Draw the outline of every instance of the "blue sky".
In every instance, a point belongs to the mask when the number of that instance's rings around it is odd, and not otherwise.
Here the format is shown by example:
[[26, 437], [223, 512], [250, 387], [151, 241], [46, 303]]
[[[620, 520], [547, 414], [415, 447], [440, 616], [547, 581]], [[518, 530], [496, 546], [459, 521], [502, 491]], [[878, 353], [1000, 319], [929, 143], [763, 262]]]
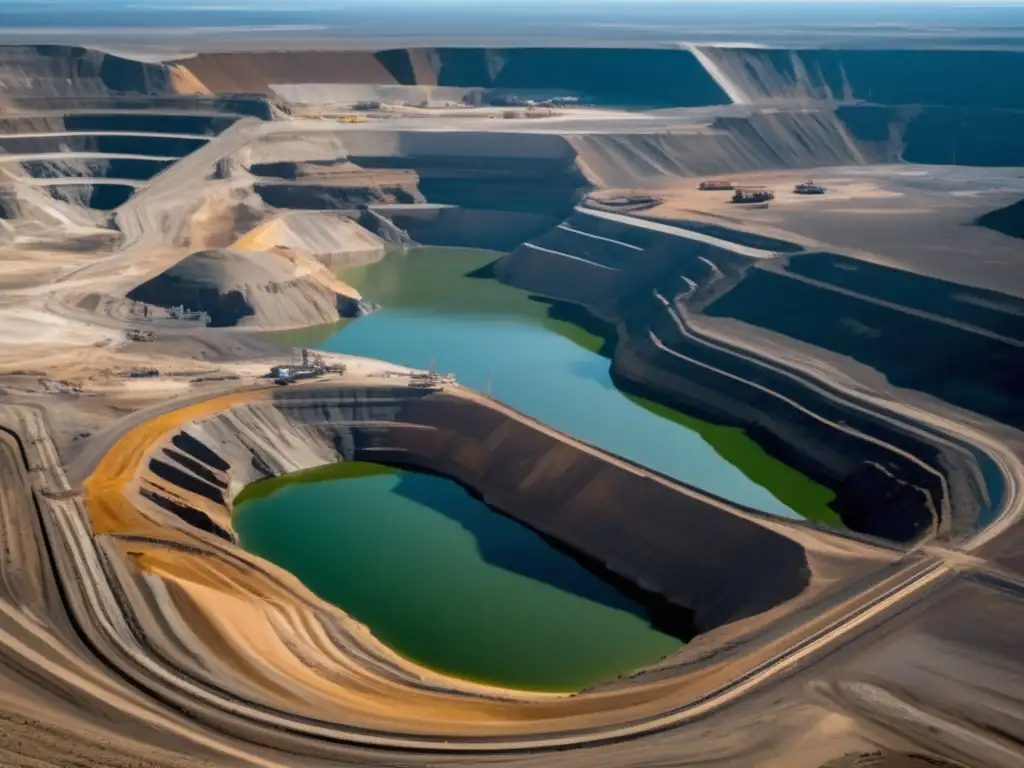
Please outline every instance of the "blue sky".
[[800, 26], [805, 24], [840, 25], [903, 24], [921, 27], [987, 27], [993, 30], [1024, 26], [1024, 0], [0, 0], [0, 31], [17, 29], [146, 28], [155, 31], [165, 27], [239, 27], [269, 25], [319, 25], [333, 31], [361, 34], [383, 33], [393, 26], [404, 33], [475, 32], [500, 33], [507, 21], [520, 30], [537, 30], [550, 23], [568, 24], [577, 31], [596, 25], [666, 25], [676, 28], [724, 25], [741, 28], [757, 28], [758, 24]]

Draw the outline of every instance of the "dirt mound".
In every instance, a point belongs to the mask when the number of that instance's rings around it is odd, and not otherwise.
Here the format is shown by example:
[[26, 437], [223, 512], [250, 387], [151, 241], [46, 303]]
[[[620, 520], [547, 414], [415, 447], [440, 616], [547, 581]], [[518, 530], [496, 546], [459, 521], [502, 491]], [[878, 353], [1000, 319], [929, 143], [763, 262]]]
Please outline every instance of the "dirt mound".
[[265, 329], [290, 328], [336, 322], [342, 317], [362, 313], [362, 305], [357, 293], [353, 296], [342, 293], [349, 288], [300, 259], [291, 260], [274, 252], [218, 249], [193, 253], [161, 274], [130, 291], [127, 299], [166, 308], [181, 307], [194, 312], [205, 312], [209, 317], [209, 325], [216, 327], [237, 326]]

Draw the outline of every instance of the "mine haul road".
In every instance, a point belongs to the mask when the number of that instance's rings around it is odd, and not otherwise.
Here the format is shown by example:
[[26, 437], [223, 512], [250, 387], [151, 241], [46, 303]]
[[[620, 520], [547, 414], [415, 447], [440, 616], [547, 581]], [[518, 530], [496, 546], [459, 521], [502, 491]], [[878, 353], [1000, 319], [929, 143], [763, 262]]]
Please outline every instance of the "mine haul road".
[[[81, 498], [69, 493], [66, 476], [39, 413], [12, 408], [0, 409], [0, 418], [17, 410], [23, 411], [16, 429], [6, 428], [29, 458], [36, 487], [45, 546], [62, 587], [67, 612], [79, 635], [118, 675], [130, 680], [134, 686], [172, 706], [203, 706], [220, 716], [236, 717], [255, 724], [313, 738], [393, 750], [471, 754], [526, 752], [610, 743], [668, 729], [709, 714], [781, 679], [861, 632], [867, 631], [943, 582], [958, 570], [943, 559], [922, 551], [872, 594], [850, 600], [845, 614], [821, 628], [795, 640], [787, 649], [714, 691], [672, 711], [615, 727], [596, 730], [508, 738], [418, 737], [342, 728], [334, 724], [289, 716], [222, 695], [184, 677], [154, 658], [132, 629], [121, 607], [109, 557], [94, 536]], [[175, 402], [165, 410], [180, 409], [182, 402]]]

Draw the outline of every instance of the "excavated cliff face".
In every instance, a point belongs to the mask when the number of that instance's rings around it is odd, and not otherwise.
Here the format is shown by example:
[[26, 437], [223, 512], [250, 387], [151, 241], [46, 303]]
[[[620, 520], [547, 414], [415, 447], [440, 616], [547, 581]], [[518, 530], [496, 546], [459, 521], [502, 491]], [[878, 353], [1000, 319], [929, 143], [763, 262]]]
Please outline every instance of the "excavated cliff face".
[[[57, 124], [71, 115], [60, 116], [59, 111], [139, 110], [144, 109], [229, 113], [235, 117], [242, 115], [270, 118], [268, 102], [241, 91], [215, 96], [178, 65], [138, 61], [91, 49], [68, 46], [39, 45], [35, 46], [0, 46], [0, 102], [21, 112], [53, 110], [59, 114], [33, 118], [49, 120], [51, 128], [60, 130]], [[114, 115], [92, 115], [93, 119], [102, 121]], [[174, 130], [165, 126], [148, 128], [153, 131]], [[136, 127], [121, 130], [147, 130]], [[145, 121], [145, 114], [136, 117]]]
[[863, 165], [885, 161], [885, 151], [868, 142], [860, 142], [835, 115], [832, 110], [818, 107], [798, 110], [780, 110], [714, 118], [705, 125], [680, 132], [657, 134], [588, 134], [571, 136], [567, 138], [579, 155], [581, 169], [597, 186], [622, 188], [678, 184], [679, 177], [726, 175], [757, 170]]
[[[343, 459], [391, 462], [444, 474], [470, 487], [496, 508], [636, 584], [694, 612], [697, 626], [702, 632], [764, 612], [823, 586], [809, 587], [828, 556], [814, 549], [814, 531], [791, 535], [786, 524], [741, 511], [562, 440], [494, 408], [456, 396], [419, 392], [405, 387], [358, 389], [322, 385], [279, 390], [271, 402], [251, 402], [190, 424], [149, 455], [139, 488], [142, 496], [190, 525], [230, 540], [230, 501], [241, 488], [257, 479]], [[830, 562], [836, 573], [852, 574], [864, 564], [852, 552]]]
[[1016, 51], [896, 50], [777, 50], [706, 47], [698, 49], [698, 57], [735, 103], [768, 105], [791, 103], [841, 105], [834, 114], [856, 139], [892, 160], [918, 163], [1000, 166], [1024, 163], [1024, 120], [1022, 116], [1024, 76], [1024, 54]]
[[213, 97], [195, 89], [181, 91], [173, 66], [135, 61], [98, 51], [66, 46], [0, 46], [0, 155], [5, 155], [0, 171], [34, 179], [31, 186], [54, 199], [53, 208], [86, 208], [104, 212], [120, 206], [157, 174], [198, 149], [245, 114], [267, 119], [271, 112], [265, 100], [233, 96]]
[[413, 131], [347, 131], [344, 141], [349, 160], [375, 177], [380, 172], [404, 171], [418, 178], [417, 193], [433, 206], [415, 209], [405, 207], [380, 211], [412, 240], [423, 244], [475, 246], [508, 250], [524, 240], [538, 235], [564, 218], [592, 187], [577, 162], [576, 152], [567, 140], [559, 135], [462, 131], [455, 132]]
[[[1020, 375], [1009, 345], [990, 337], [1020, 320], [1016, 310], [960, 287], [943, 297], [935, 281], [875, 265], [841, 264], [816, 279], [832, 281], [843, 293], [834, 292], [826, 285], [811, 287], [799, 276], [784, 277], [786, 260], [727, 241], [707, 242], [667, 226], [659, 230], [593, 212], [578, 211], [560, 227], [505, 256], [494, 269], [499, 280], [541, 295], [578, 304], [615, 327], [616, 344], [612, 372], [620, 387], [718, 422], [742, 427], [771, 453], [838, 491], [834, 506], [850, 529], [907, 542], [935, 529], [944, 537], [966, 534], [998, 505], [999, 489], [989, 489], [981, 475], [991, 461], [939, 435], [922, 434], [914, 425], [860, 408], [819, 389], [768, 359], [758, 359], [703, 331], [702, 318], [726, 316], [840, 353], [876, 368], [899, 385], [919, 388], [955, 403], [1006, 420], [1017, 412], [1003, 385]], [[980, 360], [940, 374], [932, 370], [953, 346], [972, 359], [1006, 347], [1003, 366], [985, 366]], [[827, 270], [819, 256], [788, 256], [790, 265], [816, 265]], [[901, 300], [908, 310], [884, 310], [877, 302]], [[939, 312], [955, 320], [929, 319], [923, 312]], [[859, 302], [848, 296], [850, 290], [867, 292]], [[964, 330], [957, 324], [970, 322], [975, 330]]]
[[[396, 90], [395, 86], [438, 86], [466, 90], [439, 92], [446, 97], [460, 96], [472, 88], [512, 93], [522, 98], [569, 94], [593, 104], [642, 107], [699, 106], [729, 103], [726, 96], [689, 50], [654, 50], [619, 48], [532, 48], [494, 49], [469, 47], [400, 49], [371, 52], [308, 52], [251, 54], [241, 53], [200, 54], [178, 64], [212, 92], [260, 92], [303, 101], [318, 93], [331, 95], [331, 101], [360, 95], [352, 90], [342, 93], [325, 85], [382, 86], [409, 98], [410, 93]], [[382, 95], [387, 91], [365, 90], [363, 96]], [[429, 94], [418, 90], [416, 97]]]
[[159, 94], [171, 92], [170, 81], [164, 66], [132, 61], [89, 49], [63, 46], [0, 46], [0, 96], [40, 99], [48, 97], [101, 96], [121, 92]]

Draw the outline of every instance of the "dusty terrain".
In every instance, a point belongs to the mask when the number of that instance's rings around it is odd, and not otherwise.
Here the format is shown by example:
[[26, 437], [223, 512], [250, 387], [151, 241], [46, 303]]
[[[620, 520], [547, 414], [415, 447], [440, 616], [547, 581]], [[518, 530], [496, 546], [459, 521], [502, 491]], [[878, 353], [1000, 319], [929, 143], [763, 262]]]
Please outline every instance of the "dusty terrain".
[[[0, 47], [0, 284], [0, 677], [0, 765], [400, 765], [770, 766], [1017, 766], [1023, 761], [1019, 629], [1024, 591], [1021, 512], [1024, 247], [1012, 217], [1024, 195], [1017, 91], [975, 89], [930, 52], [914, 52], [905, 74], [878, 81], [867, 51], [772, 53], [721, 48], [660, 50], [428, 48], [290, 53], [211, 52], [159, 64], [81, 48]], [[698, 635], [677, 655], [570, 697], [483, 687], [432, 672], [401, 658], [285, 572], [237, 547], [230, 520], [234, 494], [258, 478], [353, 458], [401, 461], [458, 479], [500, 510], [692, 616]], [[454, 383], [433, 394], [408, 386], [410, 371], [373, 360], [328, 355], [345, 372], [279, 389], [265, 375], [293, 354], [257, 332], [328, 323], [375, 309], [336, 273], [415, 243], [496, 248], [508, 253], [492, 267], [496, 278], [574, 307], [613, 344], [612, 375], [621, 388], [746, 431], [768, 451], [835, 490], [842, 533], [745, 510], [591, 447]], [[768, 207], [734, 205], [729, 192], [698, 192], [698, 181], [715, 178], [776, 189]], [[829, 188], [821, 197], [789, 193], [809, 177]], [[1024, 77], [1014, 58], [999, 59], [1003, 78]], [[921, 72], [947, 73], [938, 92]]]

